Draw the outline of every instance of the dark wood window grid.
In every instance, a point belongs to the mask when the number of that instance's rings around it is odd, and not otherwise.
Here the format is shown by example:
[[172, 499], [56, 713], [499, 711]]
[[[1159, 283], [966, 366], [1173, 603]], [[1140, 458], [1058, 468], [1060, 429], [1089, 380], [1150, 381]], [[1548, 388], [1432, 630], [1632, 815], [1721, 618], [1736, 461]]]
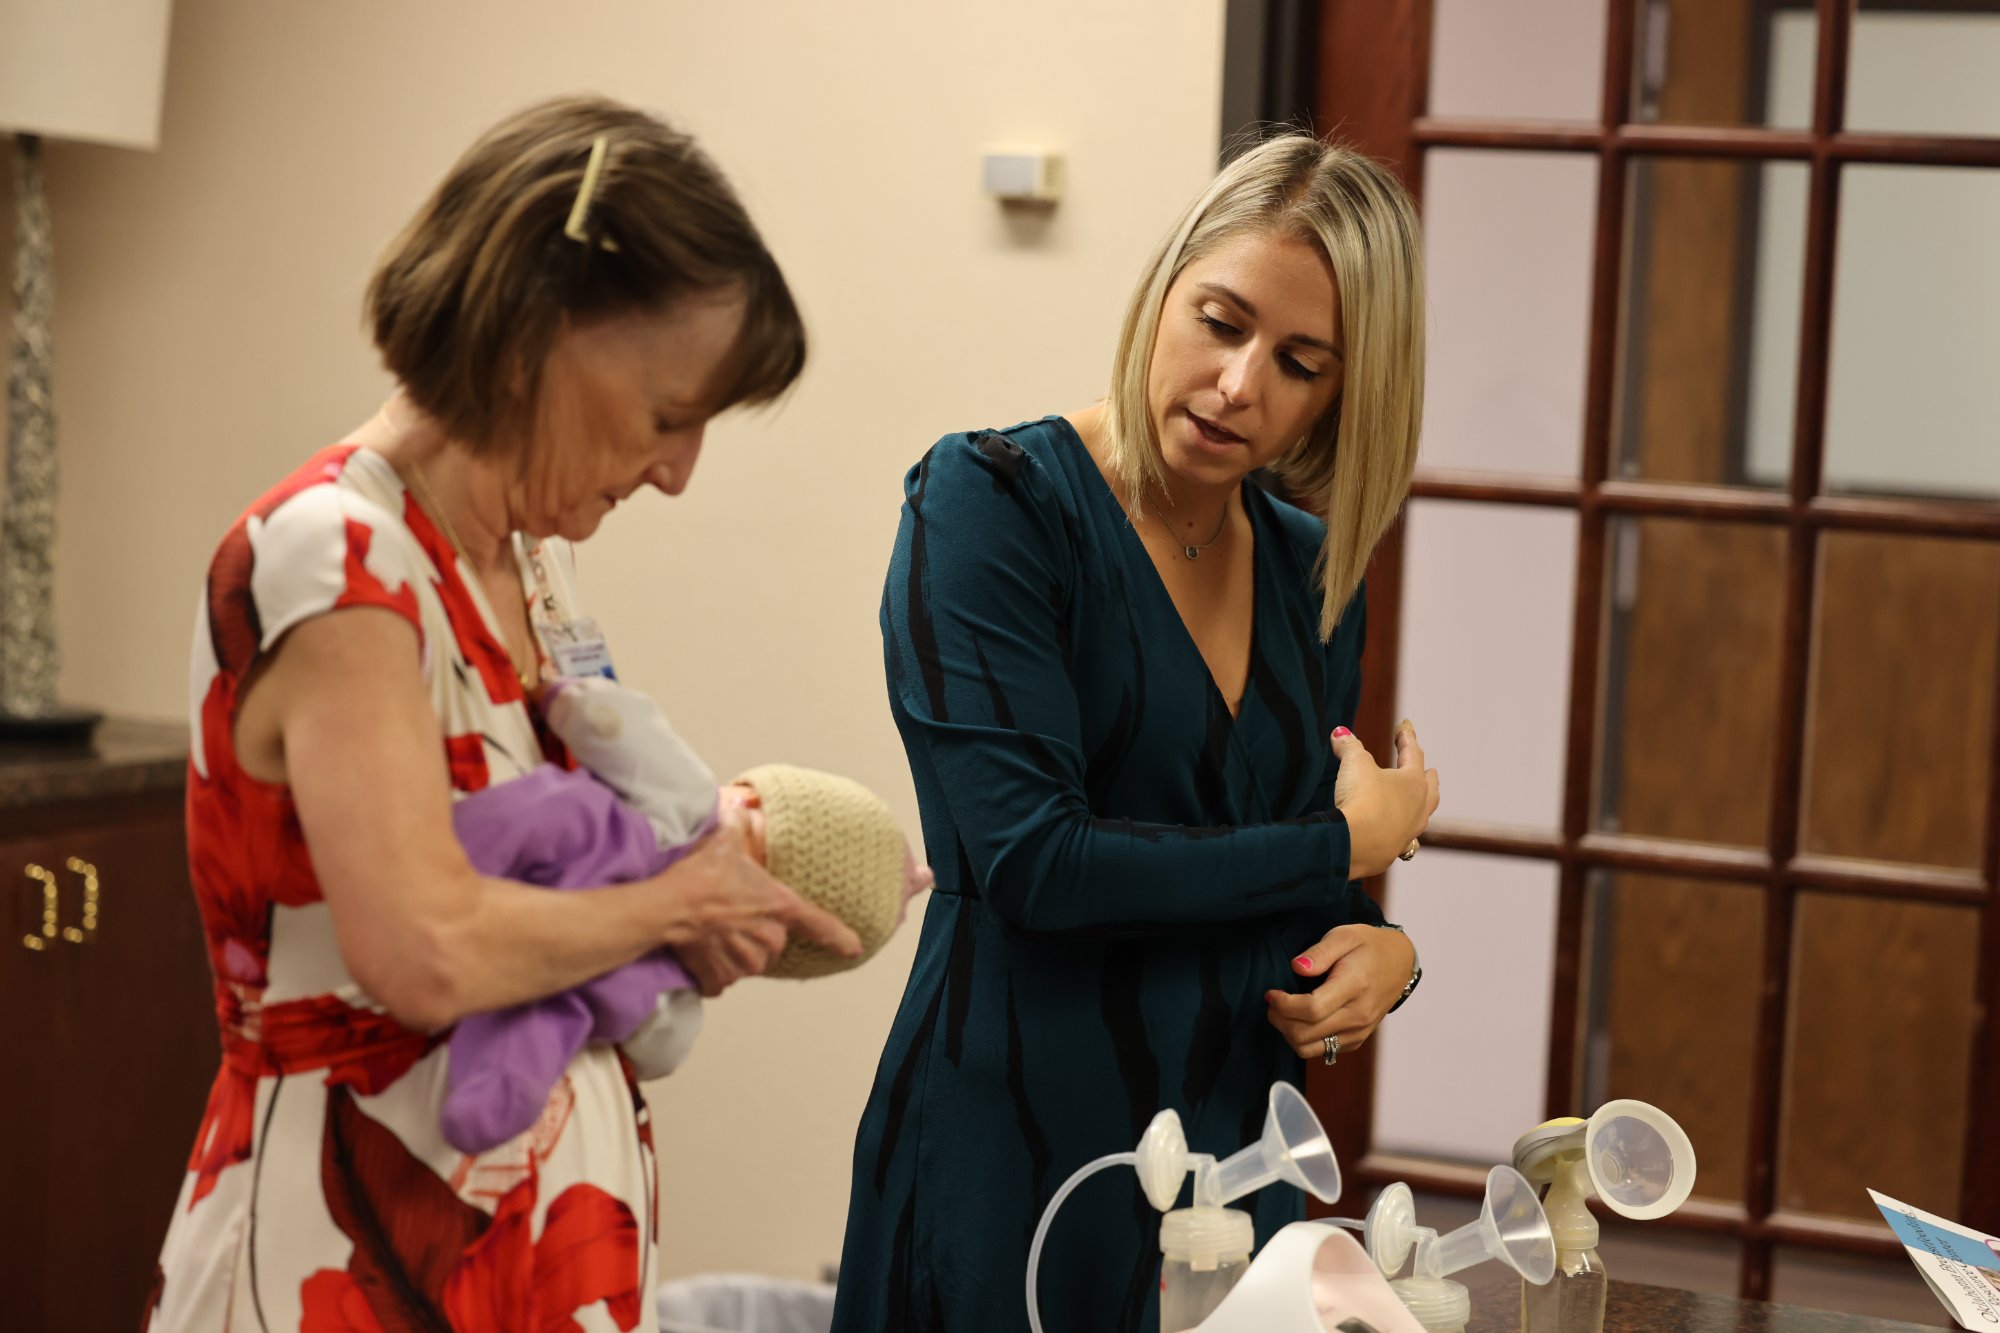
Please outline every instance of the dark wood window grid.
[[[1431, 847], [1551, 862], [1558, 870], [1558, 927], [1546, 1099], [1547, 1115], [1572, 1113], [1582, 1088], [1586, 896], [1591, 875], [1609, 869], [1761, 885], [1765, 924], [1744, 1204], [1697, 1201], [1650, 1225], [1733, 1237], [1741, 1244], [1740, 1295], [1768, 1296], [1774, 1247], [1886, 1255], [1900, 1252], [1885, 1226], [1784, 1211], [1776, 1198], [1796, 904], [1802, 890], [1976, 909], [1979, 943], [1960, 1214], [1970, 1225], [2000, 1231], [2000, 825], [2000, 670], [1995, 673], [1983, 857], [1977, 872], [1865, 863], [1807, 853], [1799, 845], [1817, 567], [1823, 535], [1837, 532], [1945, 536], [2000, 542], [2000, 503], [1826, 494], [1822, 486], [1837, 235], [1843, 170], [1858, 163], [2000, 168], [2000, 138], [1855, 132], [1844, 127], [1854, 0], [1817, 0], [1817, 47], [1811, 126], [1804, 130], [1632, 122], [1639, 0], [1610, 0], [1598, 124], [1430, 117], [1427, 112], [1432, 0], [1323, 0], [1305, 33], [1318, 49], [1317, 125], [1395, 165], [1420, 203], [1425, 153], [1433, 149], [1528, 149], [1595, 156], [1599, 160], [1582, 459], [1577, 480], [1420, 470], [1413, 497], [1574, 510], [1579, 527], [1560, 832], [1553, 837], [1439, 820], [1426, 840]], [[1809, 168], [1804, 281], [1789, 480], [1781, 491], [1615, 478], [1612, 473], [1630, 169], [1640, 161], [1681, 157], [1802, 162]], [[1630, 515], [1766, 524], [1783, 532], [1786, 548], [1774, 773], [1763, 849], [1700, 846], [1593, 829], [1609, 525]], [[1373, 1152], [1374, 1052], [1366, 1047], [1334, 1071], [1315, 1069], [1311, 1083], [1350, 1179], [1363, 1188], [1398, 1179], [1437, 1192], [1474, 1197], [1483, 1187], [1483, 1171]], [[1400, 523], [1379, 552], [1370, 576], [1370, 635], [1359, 727], [1377, 746], [1394, 728], [1404, 549]]]

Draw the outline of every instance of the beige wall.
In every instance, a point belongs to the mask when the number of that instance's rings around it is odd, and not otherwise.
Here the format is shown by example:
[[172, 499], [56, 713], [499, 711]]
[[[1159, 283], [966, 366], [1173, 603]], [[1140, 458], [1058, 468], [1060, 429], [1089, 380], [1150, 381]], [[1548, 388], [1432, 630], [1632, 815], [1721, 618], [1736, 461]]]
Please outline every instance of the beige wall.
[[[1103, 381], [1119, 306], [1146, 251], [1213, 162], [1219, 92], [1222, 0], [1027, 0], [977, 7], [934, 0], [781, 0], [741, 5], [625, 0], [561, 6], [515, 0], [353, 0], [337, 5], [241, 0], [181, 0], [175, 7], [161, 151], [151, 155], [59, 144], [49, 155], [59, 254], [60, 393], [65, 463], [58, 588], [66, 696], [127, 714], [180, 716], [193, 600], [210, 547], [241, 507], [303, 456], [370, 413], [387, 386], [358, 330], [358, 296], [374, 254], [472, 135], [503, 112], [543, 93], [595, 88], [662, 109], [698, 133], [739, 183], [796, 286], [817, 343], [809, 375], [779, 414], [719, 425], [688, 497], [634, 504], [581, 552], [585, 584], [629, 681], [654, 691], [720, 771], [776, 756], [841, 769], [882, 790], [914, 828], [914, 799], [884, 701], [875, 613], [906, 466], [940, 433], [1081, 406]], [[748, 1268], [809, 1277], [838, 1255], [852, 1133], [915, 941], [913, 929], [865, 973], [803, 987], [753, 981], [718, 1003], [691, 1068], [652, 1089], [662, 1152], [666, 1274]], [[1045, 141], [1069, 154], [1069, 195], [1039, 235], [1018, 234], [977, 188], [980, 145]]]

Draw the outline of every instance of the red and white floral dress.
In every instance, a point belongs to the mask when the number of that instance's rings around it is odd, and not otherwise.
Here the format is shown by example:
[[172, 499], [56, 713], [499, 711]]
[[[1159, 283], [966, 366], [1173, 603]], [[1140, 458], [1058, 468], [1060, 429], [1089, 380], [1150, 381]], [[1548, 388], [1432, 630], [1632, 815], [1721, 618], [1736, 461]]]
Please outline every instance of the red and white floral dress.
[[[406, 618], [421, 635], [421, 669], [442, 729], [452, 785], [460, 794], [515, 778], [558, 754], [536, 728], [502, 636], [477, 581], [462, 578], [450, 547], [380, 455], [342, 445], [325, 450], [257, 502], [228, 532], [210, 568], [193, 647], [188, 818], [192, 874], [215, 980], [223, 1055], [161, 1259], [148, 1325], [155, 1333], [236, 1330], [652, 1330], [656, 1172], [647, 1113], [635, 1080], [615, 1049], [595, 1046], [577, 1057], [531, 1131], [489, 1153], [468, 1157], [443, 1142], [438, 1125], [447, 1051], [440, 1037], [406, 1030], [361, 991], [344, 965], [288, 789], [252, 778], [232, 750], [234, 710], [246, 675], [291, 627], [312, 616], [351, 606], [380, 606]], [[543, 595], [568, 600], [566, 550], [517, 551]]]

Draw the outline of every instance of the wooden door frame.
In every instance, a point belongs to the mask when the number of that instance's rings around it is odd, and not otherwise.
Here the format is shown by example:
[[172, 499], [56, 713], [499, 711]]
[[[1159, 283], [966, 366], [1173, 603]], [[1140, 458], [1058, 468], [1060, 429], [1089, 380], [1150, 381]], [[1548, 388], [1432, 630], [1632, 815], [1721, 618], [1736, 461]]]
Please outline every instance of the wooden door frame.
[[[1776, 1179], [1797, 897], [1802, 890], [1974, 907], [1981, 923], [1961, 1215], [1971, 1225], [2000, 1233], [2000, 671], [1988, 754], [1987, 840], [1979, 872], [1877, 867], [1802, 852], [1799, 841], [1816, 571], [1822, 534], [1831, 531], [2000, 539], [2000, 504], [1823, 494], [1826, 394], [1842, 169], [1856, 163], [2000, 168], [2000, 138], [1851, 132], [1843, 128], [1853, 0], [1817, 0], [1817, 51], [1812, 126], [1802, 130], [1633, 123], [1628, 115], [1636, 41], [1638, 0], [1607, 0], [1604, 74], [1597, 122], [1507, 122], [1426, 114], [1431, 53], [1431, 0], [1320, 0], [1310, 30], [1296, 25], [1296, 7], [1271, 3], [1264, 8], [1266, 50], [1282, 7], [1293, 15], [1292, 38], [1317, 50], [1314, 127], [1395, 166], [1421, 207], [1422, 154], [1431, 149], [1525, 149], [1596, 155], [1599, 165], [1582, 463], [1575, 481], [1459, 471], [1421, 470], [1413, 497], [1572, 509], [1579, 523], [1561, 830], [1552, 835], [1439, 822], [1427, 841], [1434, 847], [1551, 862], [1559, 871], [1557, 941], [1545, 1106], [1549, 1115], [1568, 1113], [1579, 1093], [1585, 976], [1584, 917], [1590, 877], [1600, 869], [1761, 884], [1766, 898], [1749, 1181], [1743, 1206], [1696, 1201], [1656, 1224], [1735, 1237], [1742, 1245], [1739, 1292], [1767, 1298], [1776, 1245], [1891, 1255], [1900, 1249], [1885, 1227], [1777, 1210]], [[1803, 161], [1809, 169], [1805, 271], [1789, 482], [1783, 490], [1758, 491], [1611, 477], [1629, 165], [1635, 158], [1668, 157]], [[1760, 850], [1685, 845], [1591, 828], [1609, 525], [1615, 517], [1647, 515], [1765, 524], [1783, 529], [1787, 542], [1779, 710], [1766, 846]], [[1404, 1179], [1418, 1188], [1475, 1196], [1483, 1188], [1483, 1171], [1371, 1153], [1376, 1066], [1372, 1044], [1333, 1070], [1312, 1069], [1309, 1087], [1351, 1180], [1363, 1186]], [[1392, 733], [1397, 679], [1405, 531], [1400, 522], [1383, 541], [1369, 570], [1369, 635], [1357, 729], [1380, 747]]]

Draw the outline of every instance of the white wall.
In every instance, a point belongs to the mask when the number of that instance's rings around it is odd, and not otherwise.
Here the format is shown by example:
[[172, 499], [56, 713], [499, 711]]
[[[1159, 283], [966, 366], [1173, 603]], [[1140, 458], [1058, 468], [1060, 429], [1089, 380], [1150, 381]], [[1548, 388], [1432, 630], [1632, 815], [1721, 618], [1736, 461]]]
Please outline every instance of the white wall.
[[[212, 543], [259, 490], [372, 411], [387, 386], [358, 327], [360, 293], [375, 254], [465, 144], [500, 114], [543, 94], [593, 88], [659, 108], [698, 134], [738, 183], [795, 286], [816, 340], [809, 374], [779, 413], [718, 424], [689, 496], [632, 505], [582, 551], [581, 573], [628, 681], [660, 693], [683, 730], [723, 773], [773, 756], [841, 769], [885, 793], [913, 829], [915, 802], [884, 700], [875, 612], [906, 468], [939, 433], [1080, 407], [1101, 391], [1121, 304], [1148, 248], [1213, 167], [1219, 99], [1222, 0], [1029, 0], [979, 7], [890, 0], [773, 0], [756, 6], [625, 0], [559, 6], [520, 0], [348, 0], [340, 5], [184, 0], [175, 6], [161, 151], [151, 155], [59, 144], [49, 155], [59, 254], [59, 387], [64, 456], [58, 591], [66, 696], [130, 715], [179, 715], [194, 599]], [[652, 1088], [662, 1148], [666, 1274], [741, 1267], [809, 1277], [838, 1255], [852, 1133], [909, 960], [913, 929], [866, 971], [810, 987], [752, 981], [713, 1006], [701, 1049], [683, 1074]], [[1046, 227], [1015, 229], [979, 191], [978, 149], [994, 142], [1045, 142], [1068, 153], [1069, 194]]]

